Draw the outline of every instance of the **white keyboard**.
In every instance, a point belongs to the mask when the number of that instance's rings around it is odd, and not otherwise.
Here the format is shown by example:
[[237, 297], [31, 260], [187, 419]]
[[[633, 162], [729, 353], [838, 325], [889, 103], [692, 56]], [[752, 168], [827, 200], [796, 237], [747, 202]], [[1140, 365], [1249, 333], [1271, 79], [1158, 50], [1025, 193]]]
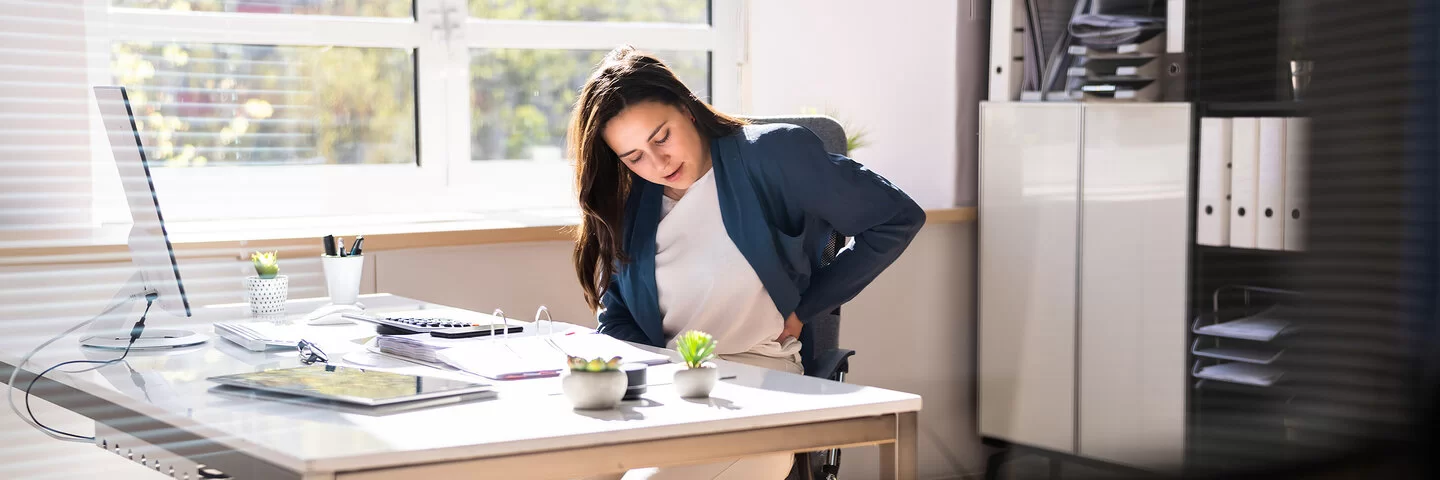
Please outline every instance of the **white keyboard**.
[[213, 324], [215, 334], [252, 351], [262, 351], [272, 348], [295, 348], [300, 339], [299, 330], [294, 326], [284, 326], [266, 322], [223, 322]]

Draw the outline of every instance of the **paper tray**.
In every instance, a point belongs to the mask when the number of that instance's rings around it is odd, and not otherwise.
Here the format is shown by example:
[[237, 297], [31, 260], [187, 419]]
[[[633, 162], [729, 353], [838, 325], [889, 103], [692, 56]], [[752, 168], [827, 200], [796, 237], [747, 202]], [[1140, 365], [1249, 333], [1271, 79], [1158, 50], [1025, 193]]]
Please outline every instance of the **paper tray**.
[[1278, 313], [1283, 313], [1283, 309], [1273, 307], [1258, 313], [1228, 321], [1213, 323], [1224, 317], [1219, 313], [1209, 313], [1198, 316], [1192, 328], [1192, 332], [1196, 334], [1219, 337], [1266, 342], [1270, 341], [1284, 333], [1291, 327], [1291, 321], [1280, 318], [1276, 318]]
[[1229, 360], [1247, 363], [1265, 365], [1271, 364], [1283, 354], [1284, 350], [1278, 350], [1252, 347], [1234, 346], [1199, 348], [1200, 339], [1196, 339], [1196, 343], [1191, 352], [1198, 356], [1223, 360]]
[[1203, 379], [1262, 387], [1268, 387], [1273, 385], [1281, 379], [1285, 371], [1272, 366], [1234, 362], [1215, 364], [1201, 369], [1197, 363], [1196, 369], [1192, 371], [1194, 377]]

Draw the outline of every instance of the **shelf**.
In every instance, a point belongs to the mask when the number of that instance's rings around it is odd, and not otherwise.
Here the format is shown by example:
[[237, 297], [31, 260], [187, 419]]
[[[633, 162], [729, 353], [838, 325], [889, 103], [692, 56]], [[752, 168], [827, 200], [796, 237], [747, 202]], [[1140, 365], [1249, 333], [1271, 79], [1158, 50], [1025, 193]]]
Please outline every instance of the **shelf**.
[[1270, 249], [1248, 248], [1236, 248], [1236, 246], [1217, 246], [1194, 244], [1195, 257], [1204, 261], [1208, 259], [1214, 259], [1214, 261], [1240, 261], [1240, 259], [1256, 259], [1256, 261], [1277, 262], [1292, 261], [1305, 257], [1305, 251], [1296, 251], [1296, 249]]
[[1217, 246], [1194, 244], [1194, 249], [1202, 254], [1233, 255], [1264, 256], [1281, 258], [1302, 255], [1304, 250], [1281, 250], [1231, 247], [1225, 246]]
[[1297, 101], [1256, 101], [1254, 102], [1196, 102], [1197, 110], [1202, 117], [1245, 117], [1249, 116], [1260, 117], [1287, 117], [1308, 116], [1307, 104]]

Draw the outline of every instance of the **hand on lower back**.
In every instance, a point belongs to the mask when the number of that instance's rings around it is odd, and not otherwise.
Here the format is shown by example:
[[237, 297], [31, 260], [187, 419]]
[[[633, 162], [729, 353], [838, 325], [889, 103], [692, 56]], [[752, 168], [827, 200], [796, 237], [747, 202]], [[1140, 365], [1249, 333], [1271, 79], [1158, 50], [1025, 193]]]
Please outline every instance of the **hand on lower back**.
[[798, 339], [798, 338], [804, 325], [793, 312], [786, 320], [782, 331], [776, 341], [778, 343], [784, 343], [785, 340], [792, 337]]

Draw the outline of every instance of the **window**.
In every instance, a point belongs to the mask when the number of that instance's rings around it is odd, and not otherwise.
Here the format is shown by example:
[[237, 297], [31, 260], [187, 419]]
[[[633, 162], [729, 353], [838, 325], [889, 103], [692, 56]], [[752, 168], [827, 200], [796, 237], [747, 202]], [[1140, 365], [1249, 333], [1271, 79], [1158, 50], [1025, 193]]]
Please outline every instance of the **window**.
[[469, 14], [477, 18], [512, 20], [539, 20], [593, 22], [697, 23], [704, 24], [710, 21], [708, 2], [685, 0], [469, 0]]
[[[592, 66], [600, 62], [608, 50], [490, 49], [473, 49], [471, 53], [471, 92], [473, 109], [471, 123], [471, 158], [475, 161], [510, 159], [525, 159], [539, 161], [563, 160], [563, 146], [571, 107]], [[688, 87], [703, 98], [709, 90], [709, 60], [707, 52], [651, 51], [666, 61]]]
[[[378, 213], [553, 210], [573, 208], [572, 175], [563, 147], [569, 111], [581, 83], [607, 50], [626, 43], [661, 55], [691, 88], [724, 110], [738, 107], [739, 0], [87, 0], [87, 30], [91, 84], [123, 84], [129, 89], [168, 218], [183, 220]], [[102, 220], [123, 222], [127, 217], [99, 126], [92, 139], [96, 208]]]
[[111, 5], [120, 7], [159, 9], [172, 11], [295, 14], [377, 17], [404, 18], [412, 17], [412, 0], [113, 0]]
[[127, 90], [147, 147], [147, 155], [158, 167], [185, 167], [344, 164], [417, 164], [413, 52], [404, 49], [376, 48], [134, 42], [112, 42], [111, 73]]

